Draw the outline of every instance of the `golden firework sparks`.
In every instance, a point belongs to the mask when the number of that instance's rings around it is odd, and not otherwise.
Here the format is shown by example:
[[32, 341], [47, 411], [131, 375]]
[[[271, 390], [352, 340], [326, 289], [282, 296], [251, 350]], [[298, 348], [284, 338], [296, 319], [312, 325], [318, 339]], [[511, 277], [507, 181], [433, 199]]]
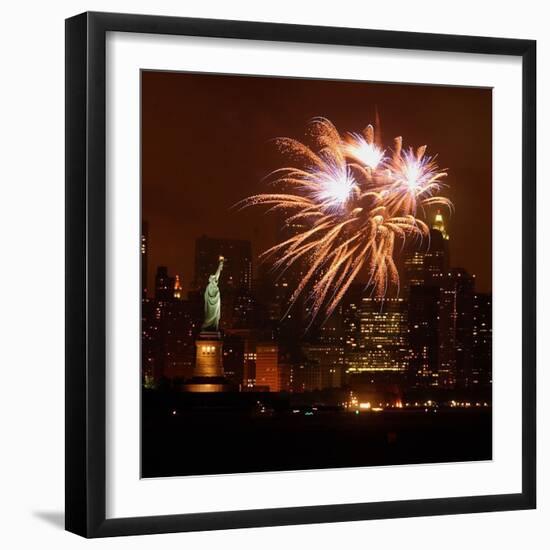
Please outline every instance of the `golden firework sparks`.
[[439, 195], [446, 172], [439, 170], [434, 157], [426, 156], [426, 146], [402, 151], [402, 137], [395, 138], [391, 156], [376, 142], [374, 126], [368, 125], [361, 134], [349, 133], [344, 140], [330, 120], [318, 116], [310, 122], [308, 129], [313, 145], [309, 146], [290, 138], [279, 138], [274, 141], [282, 153], [289, 156], [294, 164], [275, 170], [266, 179], [278, 192], [254, 195], [239, 202], [241, 208], [264, 204], [271, 211], [283, 212], [288, 226], [301, 228], [293, 236], [263, 252], [261, 259], [272, 261], [274, 269], [284, 271], [300, 260], [305, 272], [292, 294], [289, 309], [303, 292], [307, 292], [311, 307], [311, 321], [323, 310], [327, 317], [331, 315], [349, 287], [362, 270], [366, 270], [375, 295], [380, 298], [386, 295], [389, 285], [399, 286], [399, 275], [395, 262], [396, 241], [403, 246], [407, 238], [428, 236], [429, 228], [416, 214], [425, 207], [436, 205], [452, 207], [450, 200]]

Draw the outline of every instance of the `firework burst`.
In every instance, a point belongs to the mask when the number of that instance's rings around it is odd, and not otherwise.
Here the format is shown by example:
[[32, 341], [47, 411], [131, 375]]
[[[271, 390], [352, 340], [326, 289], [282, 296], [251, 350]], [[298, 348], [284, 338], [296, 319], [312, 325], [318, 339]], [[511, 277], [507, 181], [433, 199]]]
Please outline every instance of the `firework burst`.
[[272, 262], [273, 268], [282, 273], [299, 261], [304, 272], [300, 282], [292, 293], [289, 309], [302, 293], [307, 293], [312, 321], [321, 311], [330, 316], [352, 283], [362, 271], [366, 272], [375, 297], [385, 297], [391, 284], [399, 289], [399, 275], [394, 258], [397, 245], [403, 246], [407, 239], [416, 237], [419, 242], [429, 234], [429, 227], [417, 216], [425, 207], [436, 205], [453, 207], [448, 199], [439, 195], [446, 172], [439, 170], [434, 157], [426, 156], [426, 146], [403, 150], [401, 137], [395, 139], [393, 150], [387, 153], [377, 141], [374, 128], [369, 124], [361, 134], [350, 133], [342, 137], [334, 125], [326, 118], [315, 118], [309, 123], [308, 132], [312, 142], [311, 147], [290, 138], [279, 138], [274, 141], [281, 152], [291, 159], [292, 165], [275, 170], [265, 179], [277, 192], [254, 195], [241, 201], [240, 207], [267, 206], [268, 210], [283, 212], [288, 227], [298, 228], [291, 237], [263, 252], [260, 259]]

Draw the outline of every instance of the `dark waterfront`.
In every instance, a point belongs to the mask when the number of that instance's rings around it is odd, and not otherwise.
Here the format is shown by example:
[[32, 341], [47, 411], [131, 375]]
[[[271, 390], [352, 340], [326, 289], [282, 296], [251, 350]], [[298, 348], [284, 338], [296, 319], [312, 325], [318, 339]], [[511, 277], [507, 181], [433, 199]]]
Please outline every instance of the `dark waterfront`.
[[163, 395], [145, 394], [143, 404], [142, 477], [153, 477], [352, 467], [490, 460], [492, 456], [492, 408], [481, 403], [464, 407], [411, 405], [408, 409], [361, 410], [351, 411], [336, 406], [294, 405], [289, 398], [269, 399], [268, 394], [251, 394], [243, 399], [243, 394], [202, 396], [179, 394]]

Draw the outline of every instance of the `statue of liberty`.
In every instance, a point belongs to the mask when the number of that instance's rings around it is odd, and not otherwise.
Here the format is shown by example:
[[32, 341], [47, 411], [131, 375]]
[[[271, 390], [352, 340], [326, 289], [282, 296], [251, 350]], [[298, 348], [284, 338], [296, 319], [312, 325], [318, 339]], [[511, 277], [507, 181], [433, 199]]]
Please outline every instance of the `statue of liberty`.
[[220, 255], [219, 260], [219, 264], [216, 272], [209, 276], [209, 281], [204, 294], [204, 301], [205, 305], [204, 314], [204, 321], [202, 327], [202, 331], [207, 330], [218, 331], [221, 312], [221, 299], [218, 284], [219, 278], [223, 267], [224, 257]]

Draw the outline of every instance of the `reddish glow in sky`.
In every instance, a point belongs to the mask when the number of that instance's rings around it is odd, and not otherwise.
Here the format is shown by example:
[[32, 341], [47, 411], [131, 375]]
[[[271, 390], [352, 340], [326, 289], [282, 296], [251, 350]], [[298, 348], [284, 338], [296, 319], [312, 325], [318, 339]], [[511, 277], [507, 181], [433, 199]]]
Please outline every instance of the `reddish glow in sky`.
[[376, 107], [379, 111], [384, 144], [390, 146], [395, 136], [402, 135], [404, 147], [428, 144], [427, 155], [437, 154], [438, 165], [449, 169], [446, 181], [451, 187], [443, 193], [455, 204], [455, 213], [446, 225], [450, 236], [451, 265], [464, 268], [476, 275], [478, 291], [491, 291], [492, 274], [492, 93], [490, 89], [336, 81], [215, 75], [167, 72], [142, 72], [142, 216], [149, 224], [149, 277], [153, 276], [157, 265], [167, 265], [172, 274], [179, 273], [185, 290], [193, 277], [195, 239], [201, 235], [252, 240], [254, 255], [276, 243], [276, 216], [265, 216], [257, 209], [241, 211], [231, 210], [231, 206], [243, 198], [266, 190], [262, 178], [276, 167], [288, 165], [269, 140], [282, 136], [305, 140], [304, 131], [308, 120], [315, 116], [326, 116], [342, 131], [360, 132], [368, 123], [374, 123]]

